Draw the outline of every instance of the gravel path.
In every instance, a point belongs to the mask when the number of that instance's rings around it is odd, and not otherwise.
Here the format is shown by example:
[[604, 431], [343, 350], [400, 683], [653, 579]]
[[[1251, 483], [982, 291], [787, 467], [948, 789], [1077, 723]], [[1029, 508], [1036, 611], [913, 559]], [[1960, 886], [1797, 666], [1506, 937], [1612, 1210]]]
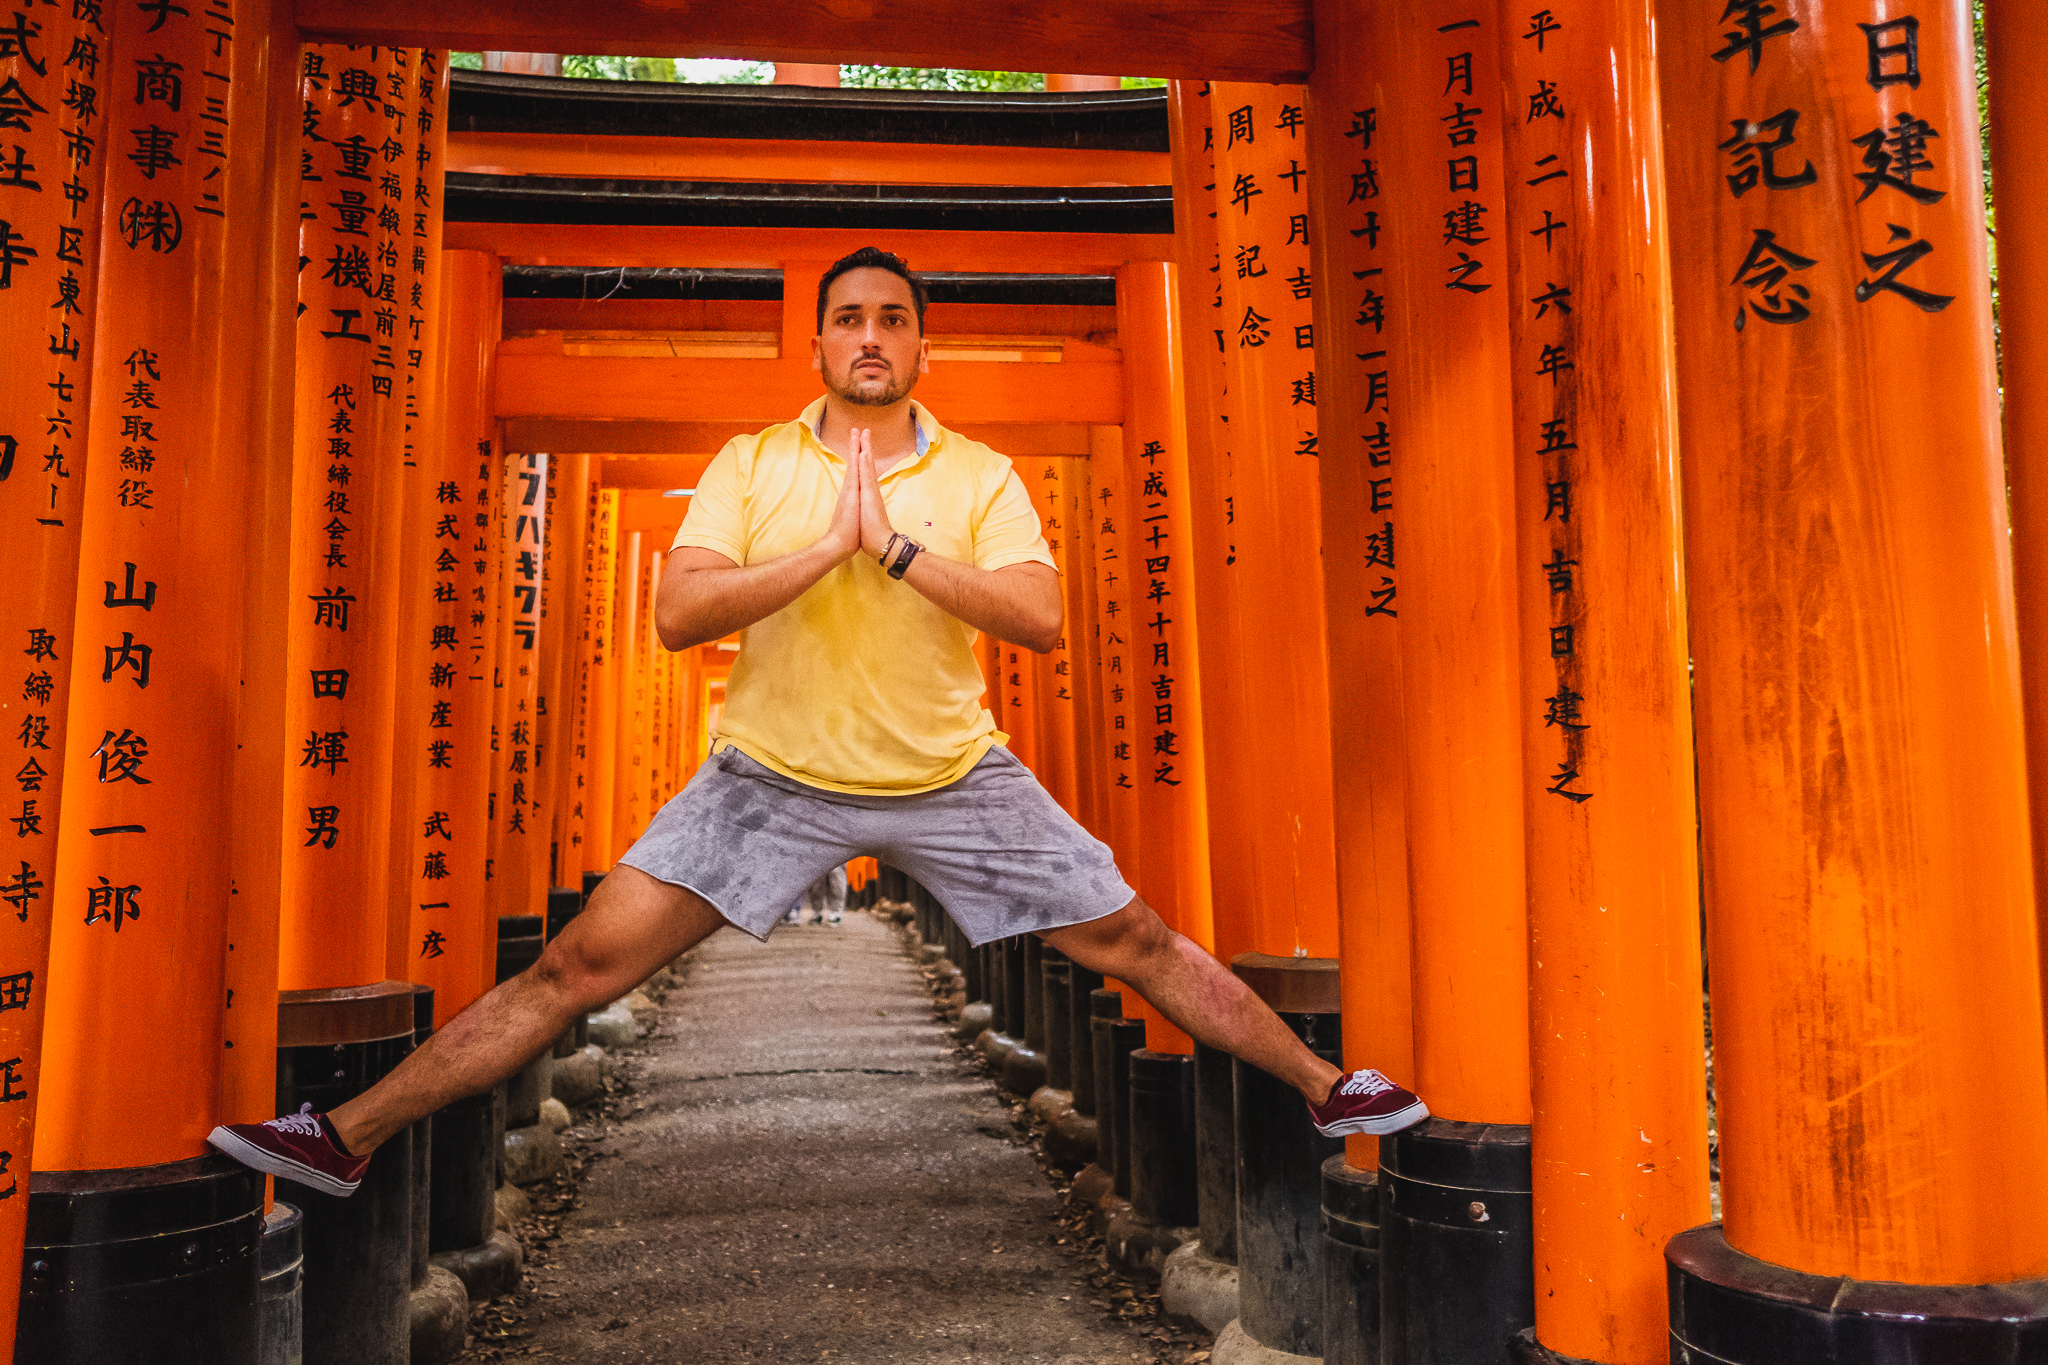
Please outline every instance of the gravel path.
[[1088, 1262], [1055, 1221], [1055, 1196], [987, 1082], [966, 1069], [934, 1019], [925, 985], [891, 929], [867, 915], [849, 914], [843, 926], [782, 927], [767, 946], [730, 931], [693, 953], [685, 983], [669, 997], [635, 1084], [641, 1109], [616, 1126], [531, 1286], [544, 1313], [528, 1315], [530, 1355], [603, 1365], [631, 1362], [1012, 1362], [1016, 1365], [1124, 1365], [1154, 1357], [1138, 1334], [1089, 1304]]

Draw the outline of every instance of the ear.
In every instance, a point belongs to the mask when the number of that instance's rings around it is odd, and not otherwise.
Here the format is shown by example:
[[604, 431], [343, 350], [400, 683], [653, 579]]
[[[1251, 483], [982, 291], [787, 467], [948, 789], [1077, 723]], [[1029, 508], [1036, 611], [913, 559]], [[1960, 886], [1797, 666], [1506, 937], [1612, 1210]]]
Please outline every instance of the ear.
[[930, 343], [928, 337], [920, 337], [919, 356], [919, 374], [930, 374]]
[[822, 373], [822, 341], [821, 337], [814, 335], [810, 340], [811, 357], [810, 368], [817, 372]]

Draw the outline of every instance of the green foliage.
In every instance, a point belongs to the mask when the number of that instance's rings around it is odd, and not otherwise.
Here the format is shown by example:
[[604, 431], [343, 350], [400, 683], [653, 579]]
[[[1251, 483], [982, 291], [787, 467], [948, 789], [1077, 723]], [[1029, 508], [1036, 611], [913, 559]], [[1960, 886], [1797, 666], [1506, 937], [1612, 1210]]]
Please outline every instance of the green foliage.
[[561, 74], [565, 77], [591, 79], [674, 82], [678, 80], [675, 59], [667, 57], [606, 56], [567, 54], [562, 57]]
[[989, 71], [950, 69], [930, 69], [856, 65], [841, 65], [841, 86], [856, 88], [944, 90], [961, 91], [1043, 91], [1044, 74], [1036, 72]]
[[482, 70], [481, 52], [458, 52], [449, 53], [448, 63], [451, 69]]

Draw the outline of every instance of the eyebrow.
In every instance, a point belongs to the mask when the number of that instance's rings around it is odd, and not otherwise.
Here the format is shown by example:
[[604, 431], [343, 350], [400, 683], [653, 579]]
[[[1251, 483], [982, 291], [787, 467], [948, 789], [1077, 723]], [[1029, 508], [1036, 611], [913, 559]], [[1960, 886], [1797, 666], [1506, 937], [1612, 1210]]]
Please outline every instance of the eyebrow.
[[[856, 312], [861, 310], [865, 305], [859, 303], [849, 302], [834, 307], [831, 311], [835, 315], [851, 311]], [[882, 312], [892, 311], [906, 313], [912, 312], [911, 308], [905, 305], [896, 303], [886, 303], [879, 306]]]

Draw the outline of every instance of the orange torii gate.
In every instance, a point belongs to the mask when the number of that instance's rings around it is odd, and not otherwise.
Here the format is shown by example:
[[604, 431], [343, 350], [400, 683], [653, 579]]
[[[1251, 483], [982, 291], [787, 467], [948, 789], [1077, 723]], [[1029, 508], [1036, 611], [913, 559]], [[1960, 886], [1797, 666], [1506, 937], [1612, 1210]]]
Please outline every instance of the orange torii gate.
[[[837, 61], [848, 24], [836, 0], [563, 14], [539, 3], [221, 3], [28, 12], [1, 51], [0, 239], [11, 376], [0, 394], [22, 696], [0, 975], [0, 1224], [0, 1264], [28, 1245], [18, 1359], [114, 1355], [145, 1334], [210, 1360], [250, 1361], [260, 1188], [202, 1155], [211, 1122], [256, 1117], [339, 1046], [343, 1089], [367, 1083], [416, 1036], [411, 980], [466, 1000], [487, 986], [494, 920], [529, 922], [626, 844], [713, 726], [728, 649], [664, 661], [645, 630], [648, 584], [703, 461], [733, 434], [787, 418], [810, 397], [811, 288], [827, 261], [872, 240], [955, 282], [928, 320], [945, 357], [920, 393], [947, 423], [1020, 459], [1060, 459], [1063, 563], [1089, 685], [1078, 700], [1017, 669], [1020, 744], [1178, 926], [1219, 954], [1264, 948], [1263, 981], [1329, 981], [1287, 1008], [1340, 1017], [1345, 1059], [1418, 1078], [1439, 1119], [1323, 1166], [1324, 1229], [1278, 1148], [1225, 1146], [1164, 1021], [1114, 1025], [1151, 1047], [1110, 1064], [1125, 1245], [1163, 1249], [1161, 1218], [1206, 1197], [1202, 1230], [1257, 1258], [1237, 1335], [1354, 1361], [1575, 1360], [1644, 1363], [1680, 1349], [1746, 1364], [1795, 1331], [1825, 1360], [2009, 1351], [2047, 1315], [2040, 1172], [1999, 1163], [2048, 1129], [2038, 924], [2020, 676], [2037, 685], [2034, 484], [2020, 461], [2008, 544], [1966, 8], [1877, 13], [1844, 0], [1557, 0], [1538, 11], [1393, 0], [1003, 6], [967, 21], [945, 0], [881, 0], [862, 23], [883, 63], [1138, 69], [1177, 78], [1171, 97], [1082, 90], [1021, 100], [820, 90], [635, 92], [523, 78], [461, 80], [439, 126], [415, 81], [449, 47]], [[2029, 16], [1998, 0], [1986, 6], [2008, 214], [2005, 393], [2017, 450], [2037, 405], [2032, 281]], [[362, 1334], [307, 1342], [309, 1359], [397, 1359], [395, 1228], [328, 1226], [315, 1292], [360, 1294]], [[425, 899], [444, 774], [423, 744], [490, 742], [501, 878], [465, 828], [461, 898]], [[459, 498], [478, 608], [452, 612], [421, 565], [427, 468]], [[1707, 1224], [1696, 905], [1710, 950], [1727, 1223]], [[1309, 1228], [1296, 1276], [1328, 1275], [1320, 1336], [1272, 1286], [1270, 1221], [1239, 1239], [1239, 1215]], [[1053, 1008], [1019, 952], [977, 978], [1048, 1054]], [[394, 636], [452, 629], [483, 712], [435, 718], [434, 640]], [[1159, 136], [1059, 146], [1041, 128], [1085, 110], [1153, 121]], [[108, 1065], [96, 1044], [137, 1007], [166, 1020], [150, 1063]], [[206, 1251], [127, 1279], [106, 1269], [103, 1237]], [[1110, 296], [1022, 302], [1031, 277], [1115, 279]], [[1253, 1195], [1190, 1173], [1190, 1153], [1266, 1182]], [[393, 1218], [414, 1188], [392, 1151], [375, 1181]], [[142, 1096], [169, 1117], [146, 1135], [106, 1118]], [[932, 136], [915, 115], [942, 102], [975, 131]], [[365, 875], [340, 896], [320, 860], [339, 848]], [[1965, 1115], [1934, 1125], [1921, 1101], [1943, 1083]], [[1282, 314], [1297, 374], [1261, 348]], [[436, 932], [459, 959], [414, 970]]]

